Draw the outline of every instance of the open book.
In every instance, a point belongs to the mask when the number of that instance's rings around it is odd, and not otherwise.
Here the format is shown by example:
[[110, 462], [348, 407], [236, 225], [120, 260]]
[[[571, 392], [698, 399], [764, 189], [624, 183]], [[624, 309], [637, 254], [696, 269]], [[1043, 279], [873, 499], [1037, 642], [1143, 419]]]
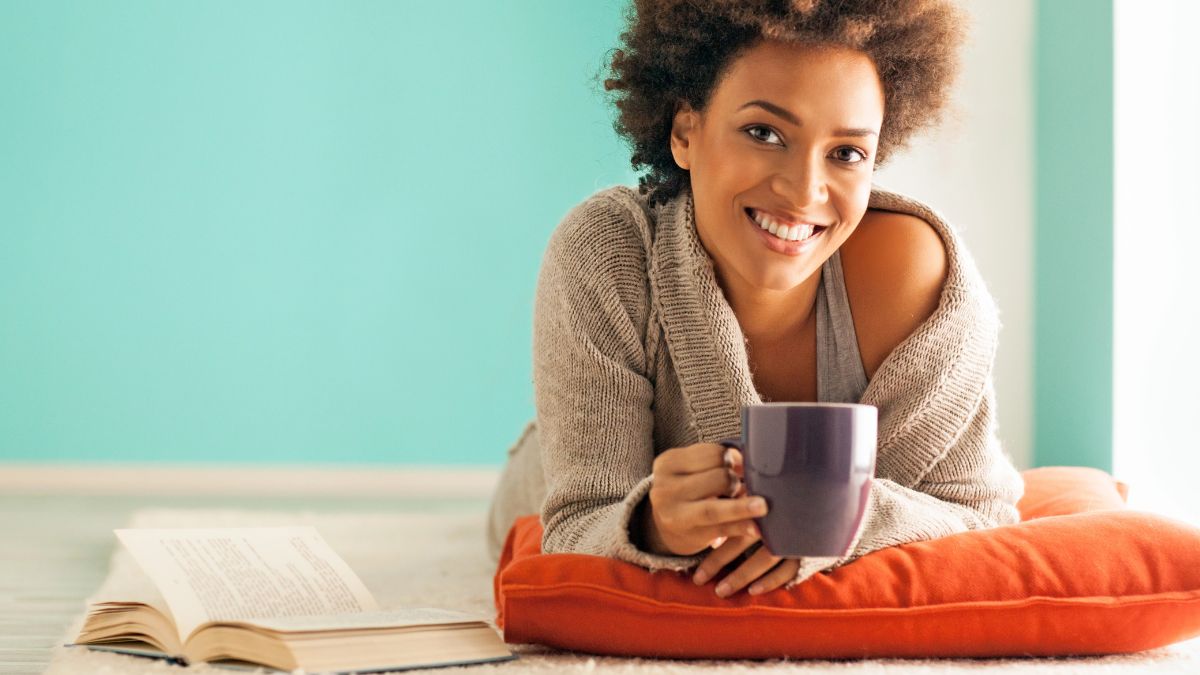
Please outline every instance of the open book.
[[284, 671], [329, 672], [378, 671], [502, 661], [517, 658], [487, 621], [461, 612], [430, 608], [381, 610], [360, 579], [311, 526], [253, 528], [117, 529], [116, 535], [148, 577], [149, 583], [130, 589], [124, 597], [92, 603], [74, 646], [166, 659], [182, 665], [201, 661], [237, 669], [264, 666]]

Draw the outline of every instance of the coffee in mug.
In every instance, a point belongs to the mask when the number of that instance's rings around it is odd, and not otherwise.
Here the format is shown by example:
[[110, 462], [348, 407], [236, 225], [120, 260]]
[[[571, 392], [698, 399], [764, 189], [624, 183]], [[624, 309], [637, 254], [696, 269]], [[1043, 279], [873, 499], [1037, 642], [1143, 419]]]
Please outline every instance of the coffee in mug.
[[762, 496], [768, 503], [768, 514], [756, 519], [765, 546], [776, 557], [839, 557], [847, 554], [866, 510], [875, 467], [878, 413], [876, 406], [852, 403], [777, 402], [743, 406], [742, 415], [742, 437], [719, 441], [722, 445], [738, 448], [743, 457], [745, 483], [748, 494]]

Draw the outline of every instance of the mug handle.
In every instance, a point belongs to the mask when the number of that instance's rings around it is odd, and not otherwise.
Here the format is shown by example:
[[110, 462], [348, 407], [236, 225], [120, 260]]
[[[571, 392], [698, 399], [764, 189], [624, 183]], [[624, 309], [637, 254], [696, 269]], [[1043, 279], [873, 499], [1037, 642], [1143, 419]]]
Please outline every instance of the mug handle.
[[[720, 439], [717, 443], [723, 446], [736, 449], [741, 453], [743, 450], [743, 443], [740, 437]], [[732, 498], [745, 493], [745, 485], [743, 480], [737, 480], [731, 487], [728, 497]], [[726, 452], [725, 464], [728, 469], [732, 469], [732, 464]]]

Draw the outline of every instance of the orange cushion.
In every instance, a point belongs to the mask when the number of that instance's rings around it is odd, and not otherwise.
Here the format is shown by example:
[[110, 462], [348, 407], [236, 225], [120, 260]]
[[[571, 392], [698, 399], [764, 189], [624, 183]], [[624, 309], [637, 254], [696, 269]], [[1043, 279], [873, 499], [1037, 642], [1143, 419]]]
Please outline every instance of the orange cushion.
[[1053, 466], [1027, 470], [1022, 474], [1025, 480], [1025, 492], [1017, 506], [1023, 521], [1050, 516], [1066, 515], [1104, 509], [1118, 509], [1124, 507], [1128, 489], [1126, 484], [1115, 480], [1106, 472], [1095, 468], [1066, 466]]
[[1124, 487], [1102, 471], [1080, 467], [1050, 467], [1025, 471], [1026, 496], [1020, 503], [1023, 523], [896, 546], [874, 552], [794, 587], [751, 597], [743, 590], [725, 600], [713, 594], [714, 580], [697, 587], [686, 573], [650, 571], [624, 561], [582, 554], [541, 554], [542, 530], [537, 513], [518, 518], [509, 532], [493, 583], [498, 623], [509, 643], [535, 643], [598, 654], [679, 658], [979, 657], [1126, 653], [1152, 648], [1200, 635], [1200, 529], [1163, 516], [1123, 508]]

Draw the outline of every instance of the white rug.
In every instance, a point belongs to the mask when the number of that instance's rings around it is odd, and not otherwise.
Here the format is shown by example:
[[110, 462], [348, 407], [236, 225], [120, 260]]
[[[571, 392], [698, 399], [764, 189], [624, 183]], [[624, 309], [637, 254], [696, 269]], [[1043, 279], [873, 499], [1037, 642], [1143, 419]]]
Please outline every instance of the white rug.
[[[412, 606], [442, 607], [473, 613], [495, 625], [492, 592], [492, 568], [485, 549], [485, 514], [481, 512], [403, 513], [337, 513], [151, 509], [134, 513], [128, 527], [183, 527], [313, 525], [358, 574], [383, 607]], [[742, 673], [825, 672], [938, 674], [961, 671], [996, 670], [1007, 674], [1058, 673], [1200, 673], [1200, 643], [1199, 639], [1133, 655], [1051, 659], [981, 659], [822, 661], [771, 660], [767, 661], [666, 660], [603, 657], [552, 649], [536, 645], [509, 645], [521, 658], [505, 663], [405, 671], [439, 673], [503, 671], [507, 673]], [[58, 675], [93, 674], [145, 674], [180, 675], [179, 667], [150, 659], [58, 646], [46, 673]], [[88, 601], [106, 598], [128, 584], [140, 583], [141, 572], [113, 537], [114, 551], [106, 580]], [[83, 622], [83, 608], [59, 644], [72, 642]], [[234, 671], [199, 665], [189, 671], [228, 674]]]

